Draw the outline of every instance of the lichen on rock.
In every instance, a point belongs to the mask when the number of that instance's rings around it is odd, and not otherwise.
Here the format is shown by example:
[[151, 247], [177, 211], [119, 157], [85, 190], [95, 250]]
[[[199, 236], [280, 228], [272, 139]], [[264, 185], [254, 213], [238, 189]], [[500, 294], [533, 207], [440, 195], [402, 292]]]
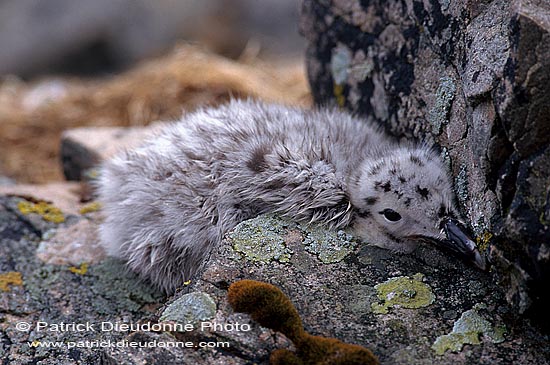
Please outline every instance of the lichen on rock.
[[310, 226], [300, 225], [300, 227], [304, 232], [304, 241], [303, 243], [306, 251], [316, 255], [323, 263], [334, 263], [342, 260], [356, 248], [357, 242], [353, 239], [352, 235], [342, 230], [336, 232], [327, 230], [319, 226]]
[[482, 335], [494, 343], [499, 343], [504, 341], [504, 334], [506, 331], [505, 327], [495, 327], [486, 319], [481, 316], [478, 311], [487, 307], [482, 304], [477, 304], [471, 309], [463, 313], [459, 319], [454, 324], [452, 332], [446, 335], [439, 336], [431, 347], [438, 355], [442, 355], [448, 350], [455, 352], [460, 352], [462, 348], [465, 344], [477, 345], [481, 343], [480, 339], [480, 335]]
[[284, 234], [291, 223], [278, 219], [271, 215], [263, 215], [243, 222], [236, 226], [234, 230], [228, 235], [232, 242], [234, 250], [242, 254], [247, 260], [267, 263], [273, 260], [281, 262], [289, 262], [291, 256], [293, 252], [285, 245]]
[[62, 223], [65, 221], [65, 217], [60, 209], [51, 204], [44, 201], [40, 201], [35, 203], [33, 202], [23, 200], [18, 203], [17, 207], [22, 214], [27, 215], [33, 213], [40, 215], [44, 220], [55, 223]]
[[436, 135], [441, 134], [442, 126], [448, 122], [448, 116], [456, 90], [456, 86], [454, 80], [449, 77], [442, 77], [435, 96], [435, 103], [430, 110], [427, 118], [432, 126], [432, 132]]
[[196, 325], [202, 321], [206, 321], [214, 318], [216, 311], [216, 304], [210, 295], [203, 292], [194, 292], [192, 293], [184, 294], [175, 301], [167, 306], [162, 313], [160, 317], [160, 321], [172, 321], [183, 324], [189, 324]]
[[403, 276], [391, 278], [384, 282], [376, 285], [377, 296], [383, 303], [372, 303], [371, 306], [372, 311], [377, 314], [387, 314], [390, 307], [398, 307], [414, 309], [428, 306], [434, 302], [435, 297], [429, 285], [422, 282], [423, 274], [417, 273], [411, 278], [407, 276]]
[[0, 290], [3, 291], [10, 291], [10, 285], [20, 286], [24, 284], [23, 283], [22, 276], [20, 272], [16, 272], [13, 271], [9, 272], [0, 274]]

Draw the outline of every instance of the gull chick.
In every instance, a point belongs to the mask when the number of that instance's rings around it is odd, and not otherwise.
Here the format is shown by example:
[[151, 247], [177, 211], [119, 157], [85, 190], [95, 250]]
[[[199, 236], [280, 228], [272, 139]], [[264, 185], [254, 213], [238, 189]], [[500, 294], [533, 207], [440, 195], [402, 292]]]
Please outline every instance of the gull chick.
[[224, 106], [197, 111], [166, 127], [156, 136], [138, 148], [121, 154], [103, 164], [98, 182], [98, 191], [106, 217], [100, 228], [100, 241], [109, 254], [125, 260], [130, 268], [166, 292], [172, 292], [197, 272], [213, 247], [221, 241], [224, 234], [244, 220], [270, 212], [298, 221], [323, 224], [334, 229], [351, 227], [357, 236], [365, 242], [398, 252], [410, 252], [421, 242], [431, 243], [451, 251], [485, 269], [485, 261], [462, 227], [454, 201], [451, 179], [439, 156], [429, 147], [398, 143], [372, 122], [333, 109], [305, 110], [253, 101], [233, 101]]

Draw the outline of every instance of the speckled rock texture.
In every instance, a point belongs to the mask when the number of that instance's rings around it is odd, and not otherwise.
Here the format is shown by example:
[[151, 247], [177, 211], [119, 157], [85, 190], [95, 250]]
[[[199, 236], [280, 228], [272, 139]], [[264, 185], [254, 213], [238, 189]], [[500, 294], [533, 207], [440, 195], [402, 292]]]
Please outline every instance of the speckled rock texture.
[[64, 176], [68, 180], [89, 180], [89, 175], [94, 174], [93, 170], [99, 162], [113, 156], [118, 152], [135, 147], [154, 134], [156, 130], [162, 127], [165, 123], [157, 122], [147, 127], [87, 127], [75, 128], [64, 131], [61, 137], [60, 153]]
[[550, 102], [550, 2], [543, 0], [519, 1], [421, 0], [303, 0], [301, 30], [308, 40], [307, 61], [308, 75], [316, 104], [335, 104], [360, 114], [373, 116], [392, 133], [401, 138], [410, 138], [439, 145], [453, 172], [458, 198], [464, 214], [470, 222], [482, 249], [487, 249], [494, 267], [494, 275], [506, 292], [506, 297], [518, 312], [537, 319], [540, 324], [550, 324], [548, 284], [550, 277]]
[[[101, 211], [89, 203], [80, 203], [73, 184], [57, 184], [53, 186], [15, 187], [0, 197], [0, 357], [2, 365], [51, 364], [214, 364], [267, 364], [270, 352], [278, 348], [293, 348], [284, 336], [258, 325], [245, 314], [232, 312], [227, 300], [227, 290], [230, 284], [241, 279], [254, 279], [272, 283], [280, 287], [293, 301], [308, 332], [364, 346], [372, 350], [383, 364], [546, 364], [550, 354], [548, 337], [540, 334], [514, 312], [505, 300], [505, 294], [487, 275], [427, 247], [411, 255], [399, 255], [360, 243], [345, 231], [327, 231], [321, 227], [299, 224], [267, 215], [246, 221], [237, 226], [211, 254], [202, 271], [168, 300], [125, 269], [123, 263], [105, 257], [98, 248], [94, 233], [101, 218]], [[94, 330], [58, 327], [64, 324], [92, 324]], [[112, 329], [116, 325], [134, 325], [133, 329]], [[40, 329], [39, 322], [57, 326]], [[21, 323], [29, 324], [30, 329], [21, 329]], [[45, 345], [55, 341], [60, 344], [56, 347]]]

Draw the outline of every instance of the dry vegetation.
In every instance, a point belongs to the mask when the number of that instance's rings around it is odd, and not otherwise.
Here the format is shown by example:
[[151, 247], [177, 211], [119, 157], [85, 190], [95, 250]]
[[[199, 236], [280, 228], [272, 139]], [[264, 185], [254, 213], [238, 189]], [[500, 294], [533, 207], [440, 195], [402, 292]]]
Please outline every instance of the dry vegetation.
[[311, 102], [303, 66], [299, 61], [289, 65], [269, 65], [258, 61], [247, 63], [232, 61], [188, 45], [177, 46], [169, 55], [146, 62], [125, 73], [106, 79], [98, 80], [50, 79], [28, 83], [12, 78], [6, 78], [0, 82], [0, 173], [22, 182], [39, 183], [63, 179], [58, 160], [59, 139], [62, 130], [82, 126], [118, 126], [145, 125], [156, 120], [172, 120], [178, 118], [182, 113], [203, 105], [215, 105], [226, 101], [230, 98], [253, 97], [269, 101], [295, 105], [309, 106]]

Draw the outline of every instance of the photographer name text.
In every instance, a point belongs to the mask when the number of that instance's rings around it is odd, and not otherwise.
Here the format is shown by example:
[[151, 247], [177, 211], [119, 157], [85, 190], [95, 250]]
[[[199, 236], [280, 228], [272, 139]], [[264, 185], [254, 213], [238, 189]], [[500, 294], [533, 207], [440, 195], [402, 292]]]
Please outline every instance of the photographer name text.
[[245, 332], [251, 330], [251, 325], [244, 323], [242, 324], [237, 322], [231, 323], [201, 322], [199, 325], [175, 323], [156, 323], [152, 322], [134, 323], [123, 323], [106, 321], [99, 323], [84, 322], [80, 323], [72, 322], [67, 322], [51, 323], [44, 321], [37, 321], [34, 325], [26, 322], [18, 322], [15, 328], [20, 331], [28, 331], [33, 330], [37, 332], [134, 332], [138, 331], [149, 332], [189, 332], [197, 330], [204, 331], [224, 331], [228, 332], [239, 331]]

